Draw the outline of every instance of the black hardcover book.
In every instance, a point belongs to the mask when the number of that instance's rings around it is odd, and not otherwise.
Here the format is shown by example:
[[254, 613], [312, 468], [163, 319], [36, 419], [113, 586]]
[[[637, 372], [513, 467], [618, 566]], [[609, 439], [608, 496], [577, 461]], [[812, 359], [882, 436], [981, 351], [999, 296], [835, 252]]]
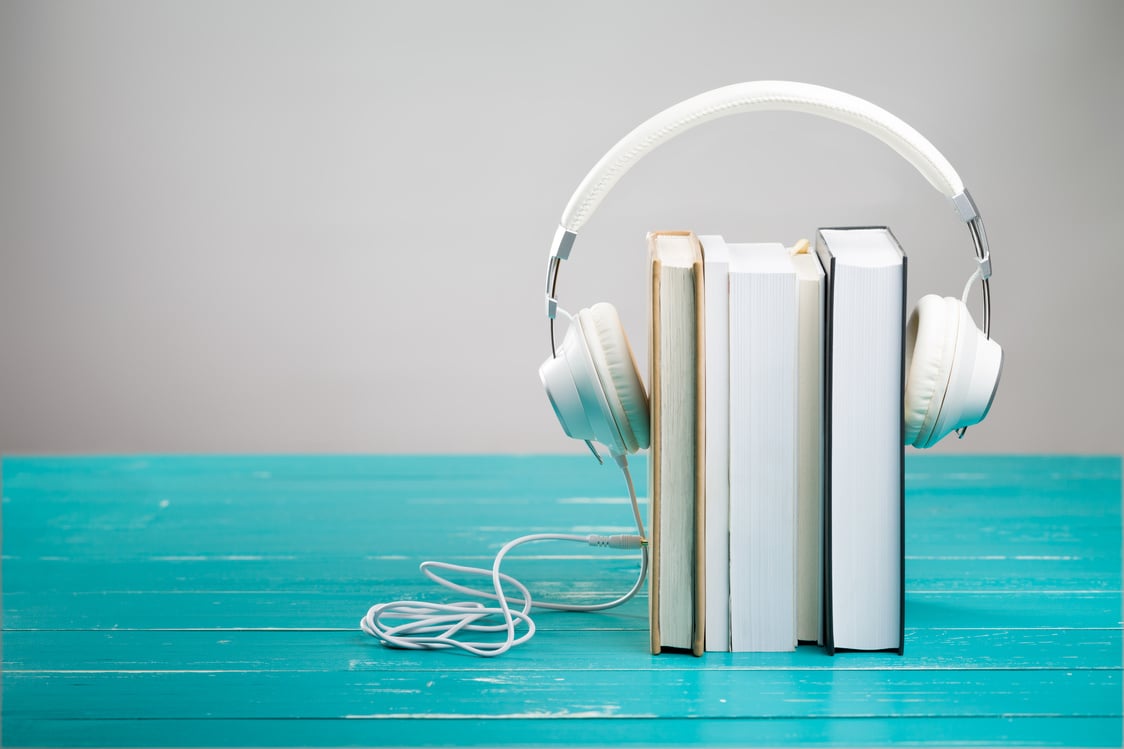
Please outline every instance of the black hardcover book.
[[824, 399], [824, 645], [828, 655], [840, 650], [888, 650], [902, 654], [904, 643], [904, 411], [906, 258], [894, 236], [884, 227], [820, 229], [815, 249], [827, 274]]

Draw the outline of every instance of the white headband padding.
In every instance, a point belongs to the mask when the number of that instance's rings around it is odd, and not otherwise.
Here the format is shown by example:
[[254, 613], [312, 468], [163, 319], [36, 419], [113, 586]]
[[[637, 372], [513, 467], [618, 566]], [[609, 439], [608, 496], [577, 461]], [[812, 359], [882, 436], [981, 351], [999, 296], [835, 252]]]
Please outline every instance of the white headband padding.
[[946, 158], [921, 134], [902, 120], [868, 101], [830, 88], [788, 81], [756, 81], [727, 86], [704, 93], [677, 104], [650, 118], [619, 141], [594, 167], [583, 180], [569, 201], [560, 223], [567, 230], [577, 233], [618, 180], [646, 154], [678, 135], [706, 122], [730, 115], [759, 111], [788, 111], [803, 112], [838, 121], [869, 133], [891, 147], [916, 167], [936, 189], [950, 199], [964, 191], [963, 182]]

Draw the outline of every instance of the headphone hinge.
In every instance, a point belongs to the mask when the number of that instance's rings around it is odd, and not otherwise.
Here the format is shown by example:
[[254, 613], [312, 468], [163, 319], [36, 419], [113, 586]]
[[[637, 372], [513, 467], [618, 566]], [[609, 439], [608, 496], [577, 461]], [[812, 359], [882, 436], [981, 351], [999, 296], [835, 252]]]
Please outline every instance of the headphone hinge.
[[982, 258], [977, 258], [977, 262], [979, 267], [980, 280], [986, 280], [990, 278], [992, 274], [992, 269], [990, 255]]
[[965, 223], [969, 223], [979, 217], [979, 212], [968, 190], [965, 189], [956, 195], [952, 196], [951, 201], [957, 213]]
[[576, 233], [568, 230], [564, 226], [559, 226], [553, 238], [550, 256], [551, 259], [557, 258], [561, 260], [568, 259], [573, 245], [576, 238]]
[[568, 259], [577, 234], [560, 225], [556, 231], [552, 243], [551, 250], [548, 260], [546, 283], [546, 312], [549, 319], [554, 320], [557, 314], [558, 304], [555, 294], [555, 284], [559, 268], [562, 261]]

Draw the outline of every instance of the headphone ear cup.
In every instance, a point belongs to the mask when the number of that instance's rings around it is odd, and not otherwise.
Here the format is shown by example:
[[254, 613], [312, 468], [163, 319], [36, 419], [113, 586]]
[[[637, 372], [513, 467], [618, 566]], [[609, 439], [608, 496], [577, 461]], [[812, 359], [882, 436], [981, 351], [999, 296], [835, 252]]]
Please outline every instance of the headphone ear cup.
[[639, 373], [635, 359], [616, 310], [610, 303], [599, 303], [578, 312], [578, 318], [613, 418], [628, 452], [649, 448], [650, 443], [650, 422], [648, 397]]
[[921, 447], [927, 446], [937, 417], [943, 404], [956, 344], [957, 324], [950, 314], [945, 299], [933, 294], [923, 296], [908, 321], [906, 331], [906, 377], [904, 403], [905, 444]]
[[987, 338], [977, 327], [963, 301], [954, 298], [925, 295], [911, 316], [906, 329], [906, 379], [904, 399], [904, 442], [920, 448], [930, 447], [954, 430], [977, 423], [985, 417], [994, 398], [1001, 372], [1002, 350], [996, 342]]
[[608, 416], [607, 407], [603, 416], [597, 402], [597, 393], [601, 387], [595, 382], [596, 375], [579, 325], [571, 324], [554, 356], [545, 360], [539, 369], [540, 379], [547, 396], [566, 435], [573, 438], [588, 441], [613, 438], [613, 431], [605, 422]]

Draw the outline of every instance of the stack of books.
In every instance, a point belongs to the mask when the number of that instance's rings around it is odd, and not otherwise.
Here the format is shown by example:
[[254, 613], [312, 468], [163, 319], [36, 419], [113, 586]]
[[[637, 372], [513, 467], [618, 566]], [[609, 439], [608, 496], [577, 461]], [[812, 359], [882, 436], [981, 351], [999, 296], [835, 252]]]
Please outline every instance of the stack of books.
[[650, 363], [652, 442], [649, 469], [652, 576], [650, 584], [651, 651], [792, 651], [800, 642], [819, 643], [831, 654], [837, 649], [902, 651], [904, 629], [903, 432], [905, 257], [893, 235], [883, 227], [820, 229], [813, 252], [806, 240], [789, 249], [777, 243], [741, 244], [683, 231], [649, 235], [651, 267]]

